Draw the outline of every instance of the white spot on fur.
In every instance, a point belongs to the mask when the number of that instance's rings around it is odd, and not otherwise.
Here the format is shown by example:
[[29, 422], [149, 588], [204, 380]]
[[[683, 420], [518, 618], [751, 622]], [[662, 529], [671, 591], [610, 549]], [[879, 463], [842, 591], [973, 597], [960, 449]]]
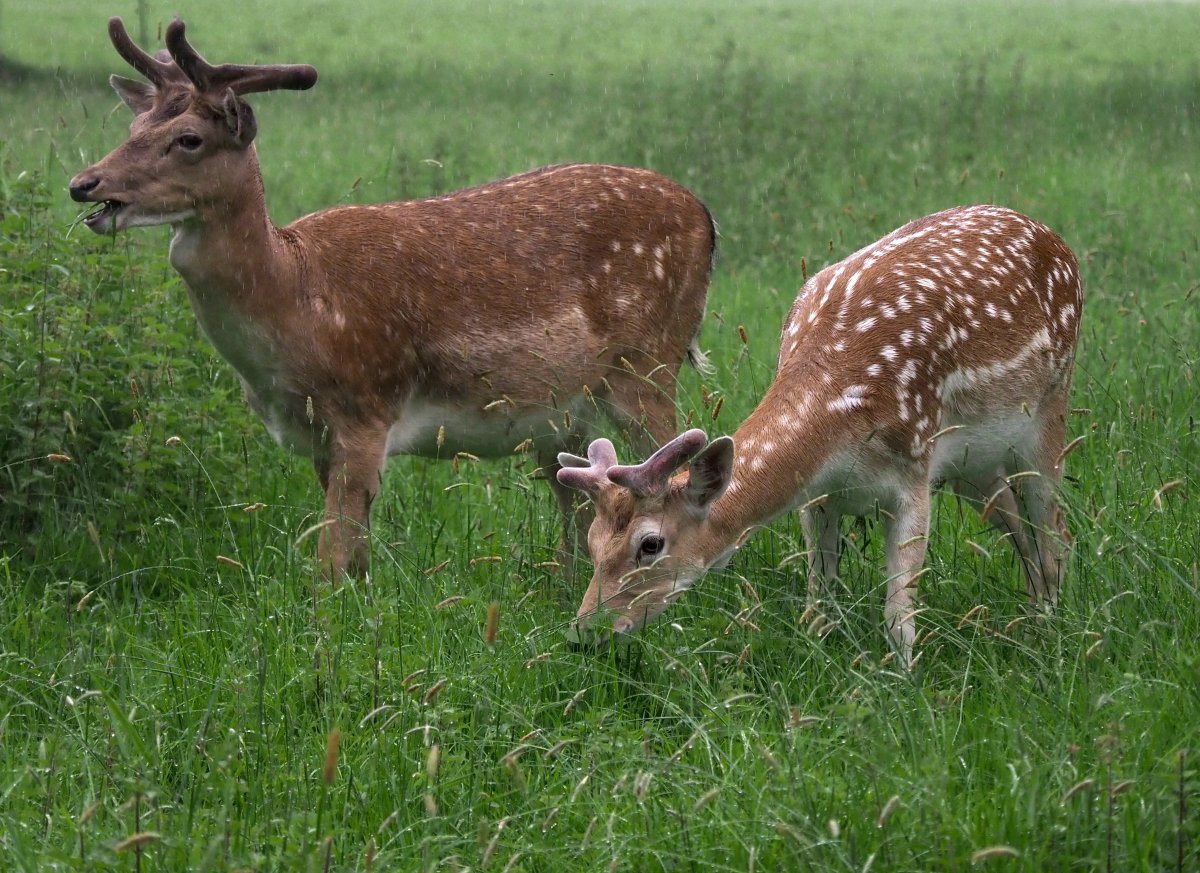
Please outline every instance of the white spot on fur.
[[827, 403], [827, 409], [832, 412], [847, 411], [860, 408], [866, 405], [869, 387], [865, 385], [853, 385], [846, 388], [841, 396]]

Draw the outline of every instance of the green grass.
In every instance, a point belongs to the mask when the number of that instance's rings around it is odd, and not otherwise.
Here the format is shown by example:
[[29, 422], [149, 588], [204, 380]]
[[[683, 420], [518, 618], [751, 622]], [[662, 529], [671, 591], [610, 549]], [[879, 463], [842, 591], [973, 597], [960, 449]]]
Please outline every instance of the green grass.
[[[885, 664], [881, 549], [875, 528], [849, 530], [839, 630], [820, 641], [804, 632], [796, 521], [783, 518], [631, 645], [595, 657], [568, 650], [561, 632], [583, 589], [548, 569], [559, 524], [529, 460], [449, 466], [395, 458], [376, 510], [372, 582], [331, 589], [313, 572], [310, 528], [322, 506], [309, 466], [273, 445], [245, 406], [233, 375], [200, 338], [159, 230], [102, 240], [75, 229], [66, 179], [122, 141], [128, 116], [104, 83], [122, 65], [105, 40], [104, 17], [120, 12], [137, 36], [137, 5], [69, 2], [0, 7], [0, 54], [36, 69], [0, 94], [0, 849], [16, 870], [366, 870], [430, 870], [960, 870], [988, 846], [1021, 853], [978, 862], [994, 870], [1194, 870], [1200, 863], [1200, 532], [1197, 412], [1200, 102], [1200, 11], [1177, 3], [643, 3], [264, 3], [244, 12], [202, 3], [183, 10], [194, 42], [212, 61], [311, 61], [323, 75], [314, 92], [259, 95], [260, 148], [273, 216], [281, 223], [323, 205], [427, 195], [556, 161], [597, 160], [653, 166], [693, 187], [719, 217], [724, 239], [703, 340], [719, 369], [711, 380], [685, 373], [680, 410], [713, 433], [732, 431], [770, 381], [780, 324], [802, 277], [911, 218], [958, 203], [992, 201], [1018, 208], [1056, 228], [1080, 256], [1087, 292], [1069, 435], [1087, 437], [1070, 458], [1065, 497], [1077, 542], [1059, 614], [1030, 632], [1007, 626], [1022, 613], [1023, 584], [1008, 551], [949, 498], [939, 504], [920, 628], [937, 632], [908, 676]], [[496, 645], [483, 641], [489, 602], [501, 604]], [[177, 8], [148, 3], [151, 34]], [[325, 768], [329, 734], [341, 733], [335, 770]]]

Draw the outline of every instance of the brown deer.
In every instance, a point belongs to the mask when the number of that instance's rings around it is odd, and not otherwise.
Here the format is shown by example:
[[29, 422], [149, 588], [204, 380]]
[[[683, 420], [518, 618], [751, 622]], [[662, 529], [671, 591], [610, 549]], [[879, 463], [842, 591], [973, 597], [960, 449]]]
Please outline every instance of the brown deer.
[[[879, 512], [885, 520], [887, 573], [885, 623], [898, 657], [909, 665], [915, 637], [914, 600], [925, 557], [932, 488], [946, 481], [1011, 540], [1026, 574], [1030, 601], [1051, 606], [1057, 599], [1069, 537], [1055, 492], [1061, 480], [1068, 397], [1083, 291], [1074, 255], [1055, 233], [1021, 214], [991, 205], [954, 208], [914, 221], [812, 277], [802, 288], [786, 321], [775, 379], [761, 402], [734, 435], [709, 442], [701, 430], [686, 431], [638, 466], [618, 466], [611, 442], [596, 439], [586, 458], [560, 454], [559, 481], [591, 495], [597, 513], [588, 536], [595, 572], [578, 614], [576, 629], [593, 642], [642, 627], [708, 570], [723, 565], [753, 528], [798, 507], [809, 551], [809, 605], [818, 608], [838, 567], [841, 516]], [[611, 626], [590, 627], [602, 610], [614, 614]]]
[[200, 326], [243, 381], [248, 400], [277, 441], [311, 457], [326, 496], [326, 523], [318, 546], [322, 564], [359, 574], [368, 567], [368, 512], [389, 454], [502, 456], [516, 450], [535, 451], [569, 523], [572, 495], [554, 479], [556, 452], [585, 445], [587, 427], [602, 410], [643, 445], [662, 443], [675, 434], [675, 381], [683, 360], [704, 365], [697, 344], [717, 234], [704, 204], [677, 183], [648, 170], [581, 164], [548, 167], [455, 193], [424, 200], [329, 208], [276, 228], [269, 219], [255, 146], [256, 118], [242, 95], [270, 90], [311, 88], [318, 74], [310, 65], [210, 65], [190, 46], [178, 18], [166, 28], [166, 50], [153, 57], [132, 42], [119, 18], [112, 18], [108, 32], [119, 54], [150, 83], [113, 76], [110, 83], [135, 114], [128, 141], [70, 181], [73, 199], [101, 204], [83, 222], [98, 234], [142, 226], [171, 224], [170, 262], [182, 276]]

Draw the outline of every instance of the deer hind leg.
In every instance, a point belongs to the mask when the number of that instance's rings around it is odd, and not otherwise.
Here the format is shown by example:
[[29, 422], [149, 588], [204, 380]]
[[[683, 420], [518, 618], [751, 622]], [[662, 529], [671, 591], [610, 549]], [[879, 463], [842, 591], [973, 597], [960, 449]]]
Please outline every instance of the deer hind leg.
[[1031, 597], [1034, 591], [1034, 576], [1040, 573], [1040, 567], [1033, 559], [1035, 549], [1028, 536], [1022, 518], [1016, 495], [1005, 476], [1005, 471], [999, 468], [990, 473], [953, 481], [953, 486], [957, 495], [971, 504], [980, 514], [982, 519], [992, 525], [1003, 539], [1007, 540], [1021, 563]]
[[[593, 506], [590, 500], [581, 500], [577, 492], [561, 484], [557, 478], [558, 471], [562, 467], [558, 464], [555, 451], [539, 450], [538, 463], [554, 496], [562, 521], [562, 533], [557, 549], [557, 558], [565, 576], [569, 579], [573, 576], [575, 554], [587, 554], [586, 536], [593, 516]], [[581, 455], [585, 440], [573, 438], [565, 444], [555, 448]]]
[[1013, 466], [1025, 469], [1010, 469], [1010, 479], [1029, 546], [1024, 563], [1028, 573], [1030, 602], [1033, 607], [1051, 608], [1056, 606], [1067, 560], [1067, 550], [1072, 541], [1058, 497], [1062, 476], [1062, 453], [1065, 433], [1067, 397], [1065, 388], [1059, 392], [1039, 411], [1040, 423], [1031, 452], [1031, 464], [1021, 464], [1014, 455]]
[[327, 452], [314, 461], [318, 477], [325, 492], [325, 525], [319, 538], [318, 555], [323, 571], [337, 578], [343, 573], [353, 577], [363, 577], [369, 569], [369, 514], [371, 505], [378, 491], [386, 456], [387, 429], [338, 433]]
[[[646, 355], [635, 355], [633, 362], [624, 357], [617, 368], [609, 372], [606, 380], [610, 388], [610, 402], [614, 420], [641, 454], [647, 454], [677, 436], [676, 386], [680, 364], [659, 364]], [[629, 363], [633, 370], [624, 366], [625, 361]]]
[[837, 577], [840, 552], [840, 514], [825, 507], [816, 507], [800, 511], [800, 520], [808, 552], [808, 569], [806, 614], [813, 615], [811, 627], [820, 635], [831, 625], [825, 613], [832, 597], [832, 584]]
[[925, 561], [930, 519], [930, 497], [928, 484], [923, 483], [902, 496], [886, 519], [886, 557], [888, 578], [884, 612], [885, 624], [892, 644], [900, 661], [906, 668], [911, 666], [916, 633], [915, 608], [918, 581]]

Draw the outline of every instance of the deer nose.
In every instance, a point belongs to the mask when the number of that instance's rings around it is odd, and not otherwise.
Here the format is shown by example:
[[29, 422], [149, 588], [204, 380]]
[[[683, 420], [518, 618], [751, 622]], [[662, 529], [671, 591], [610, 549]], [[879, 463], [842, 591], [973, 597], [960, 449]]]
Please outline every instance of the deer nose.
[[90, 175], [85, 172], [78, 175], [70, 181], [69, 190], [72, 199], [78, 202], [85, 202], [90, 199], [89, 194], [101, 183], [99, 176]]
[[603, 649], [610, 640], [611, 635], [606, 629], [578, 620], [571, 623], [566, 632], [566, 639], [571, 649], [578, 651]]

